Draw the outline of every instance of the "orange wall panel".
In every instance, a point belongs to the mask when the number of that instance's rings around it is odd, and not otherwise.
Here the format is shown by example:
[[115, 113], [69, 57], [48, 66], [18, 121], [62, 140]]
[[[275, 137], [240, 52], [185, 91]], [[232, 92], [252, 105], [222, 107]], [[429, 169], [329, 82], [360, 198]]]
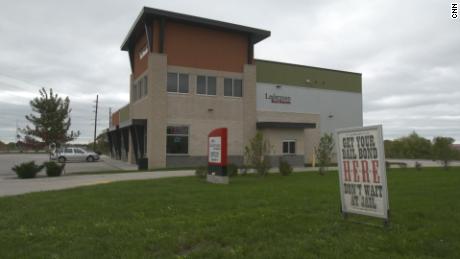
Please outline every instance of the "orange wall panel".
[[147, 46], [147, 41], [145, 33], [143, 33], [138, 39], [134, 47], [134, 64], [133, 79], [136, 80], [138, 76], [142, 74], [147, 69], [148, 65], [148, 55], [145, 55], [141, 60], [140, 55], [141, 51]]
[[119, 111], [115, 112], [112, 115], [112, 126], [118, 126], [120, 121], [119, 118]]
[[248, 39], [246, 35], [241, 33], [217, 30], [203, 27], [168, 21], [166, 21], [165, 28], [164, 50], [168, 57], [168, 65], [173, 65], [234, 72], [243, 72], [244, 64], [247, 64], [248, 46]]

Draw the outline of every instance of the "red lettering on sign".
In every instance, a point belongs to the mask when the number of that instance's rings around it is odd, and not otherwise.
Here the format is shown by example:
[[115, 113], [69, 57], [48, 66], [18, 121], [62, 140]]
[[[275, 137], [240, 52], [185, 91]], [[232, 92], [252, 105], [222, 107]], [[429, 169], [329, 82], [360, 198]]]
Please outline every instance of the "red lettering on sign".
[[372, 160], [372, 165], [373, 181], [375, 183], [380, 183], [380, 178], [378, 174], [378, 167], [379, 165], [378, 160]]
[[369, 182], [369, 172], [368, 161], [366, 160], [362, 160], [361, 163], [362, 167], [361, 171], [362, 169], [362, 181], [365, 182]]
[[353, 170], [354, 182], [359, 182], [360, 180], [358, 173], [359, 162], [356, 160], [354, 160], [352, 161], [353, 165]]

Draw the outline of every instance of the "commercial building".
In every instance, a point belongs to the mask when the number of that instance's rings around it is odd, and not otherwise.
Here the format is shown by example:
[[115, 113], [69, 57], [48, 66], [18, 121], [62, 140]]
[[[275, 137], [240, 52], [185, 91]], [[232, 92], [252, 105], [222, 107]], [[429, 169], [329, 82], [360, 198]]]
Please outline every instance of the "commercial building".
[[143, 8], [120, 48], [128, 53], [131, 66], [130, 93], [130, 103], [112, 114], [111, 125], [108, 135], [114, 157], [135, 163], [140, 158], [148, 158], [148, 168], [205, 165], [207, 160], [207, 134], [217, 127], [228, 127], [228, 152], [230, 161], [242, 165], [244, 148], [259, 129], [272, 145], [271, 157], [272, 165], [276, 166], [280, 157], [297, 166], [312, 163], [314, 148], [322, 133], [333, 132], [335, 128], [362, 126], [362, 99], [361, 74], [321, 68], [254, 59], [254, 45], [270, 36], [269, 31], [198, 17], [150, 8]]

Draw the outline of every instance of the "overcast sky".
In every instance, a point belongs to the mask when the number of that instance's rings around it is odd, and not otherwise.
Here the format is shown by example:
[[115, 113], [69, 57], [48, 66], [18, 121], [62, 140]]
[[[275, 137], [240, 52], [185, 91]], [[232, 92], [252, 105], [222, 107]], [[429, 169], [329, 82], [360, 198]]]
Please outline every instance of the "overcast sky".
[[403, 1], [376, 0], [370, 1], [290, 1], [235, 1], [176, 1], [172, 0], [158, 1], [24, 1], [18, 0], [1, 2], [0, 16], [0, 140], [8, 142], [14, 140], [16, 123], [22, 128], [27, 124], [23, 116], [31, 112], [29, 101], [36, 96], [40, 87], [53, 88], [60, 96], [70, 96], [72, 110], [72, 128], [82, 132], [79, 142], [86, 143], [92, 139], [94, 121], [93, 106], [97, 93], [100, 100], [99, 129], [108, 128], [109, 106], [116, 110], [128, 102], [128, 89], [130, 69], [127, 52], [120, 51], [120, 46], [129, 29], [143, 6], [163, 9], [270, 30], [272, 36], [256, 45], [255, 52], [257, 58], [302, 64], [363, 73], [363, 95], [364, 125], [383, 124], [385, 139], [393, 139], [414, 131], [429, 139], [439, 135], [453, 137], [460, 144], [460, 19], [451, 19], [451, 3], [460, 1], [433, 0]]

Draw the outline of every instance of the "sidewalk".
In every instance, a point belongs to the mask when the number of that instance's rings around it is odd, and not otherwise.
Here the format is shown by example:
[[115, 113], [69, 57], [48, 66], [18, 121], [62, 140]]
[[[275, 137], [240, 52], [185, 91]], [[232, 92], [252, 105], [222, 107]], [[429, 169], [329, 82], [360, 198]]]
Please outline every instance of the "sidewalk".
[[109, 174], [81, 175], [66, 175], [59, 177], [45, 177], [30, 179], [0, 179], [0, 196], [8, 196], [41, 191], [59, 190], [83, 186], [102, 184], [119, 181], [153, 179], [190, 176], [194, 175], [194, 170], [182, 170], [180, 171], [166, 171], [144, 172]]

